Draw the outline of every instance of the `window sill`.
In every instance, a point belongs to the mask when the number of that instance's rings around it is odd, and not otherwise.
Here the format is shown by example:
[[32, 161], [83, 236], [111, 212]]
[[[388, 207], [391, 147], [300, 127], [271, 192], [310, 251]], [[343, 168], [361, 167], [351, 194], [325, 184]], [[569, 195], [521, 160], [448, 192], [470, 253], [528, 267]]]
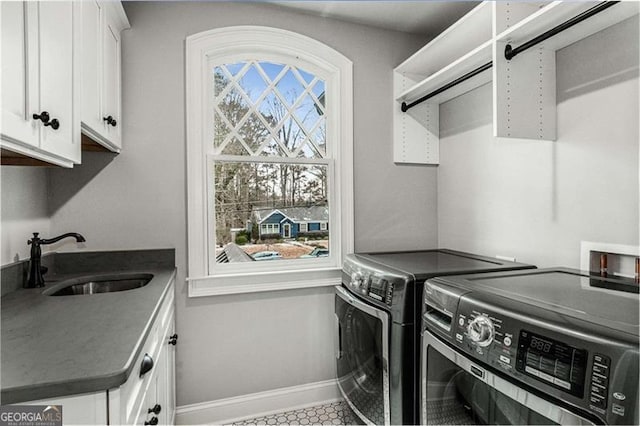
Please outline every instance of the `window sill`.
[[200, 297], [252, 293], [321, 287], [340, 285], [341, 281], [341, 269], [335, 268], [327, 268], [323, 269], [314, 269], [260, 273], [233, 274], [188, 278], [188, 298]]

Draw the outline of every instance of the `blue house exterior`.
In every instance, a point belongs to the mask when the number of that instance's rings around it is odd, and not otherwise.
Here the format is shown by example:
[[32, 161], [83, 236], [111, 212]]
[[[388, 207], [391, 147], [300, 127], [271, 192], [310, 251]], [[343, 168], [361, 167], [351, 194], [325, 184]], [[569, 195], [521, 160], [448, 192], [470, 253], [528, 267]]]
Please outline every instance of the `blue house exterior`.
[[328, 207], [324, 206], [315, 206], [311, 207], [296, 207], [265, 210], [255, 210], [253, 215], [258, 226], [259, 239], [279, 238], [280, 239], [293, 239], [306, 236], [316, 236], [328, 233], [329, 227], [329, 214]]

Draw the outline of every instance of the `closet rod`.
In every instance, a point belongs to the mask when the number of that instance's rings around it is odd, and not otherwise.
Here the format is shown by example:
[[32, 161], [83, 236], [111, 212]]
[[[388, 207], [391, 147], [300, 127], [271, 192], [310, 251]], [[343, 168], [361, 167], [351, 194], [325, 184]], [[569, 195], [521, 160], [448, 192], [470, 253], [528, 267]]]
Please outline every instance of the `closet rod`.
[[493, 62], [491, 61], [483, 65], [456, 79], [445, 85], [410, 103], [402, 102], [401, 107], [402, 112], [405, 112], [409, 109], [437, 95], [442, 92], [447, 90], [452, 87], [463, 82], [488, 69], [492, 67]]
[[621, 1], [603, 1], [595, 6], [555, 27], [545, 32], [514, 49], [509, 43], [505, 48], [505, 59], [510, 60], [518, 54], [555, 35], [595, 15], [620, 2]]

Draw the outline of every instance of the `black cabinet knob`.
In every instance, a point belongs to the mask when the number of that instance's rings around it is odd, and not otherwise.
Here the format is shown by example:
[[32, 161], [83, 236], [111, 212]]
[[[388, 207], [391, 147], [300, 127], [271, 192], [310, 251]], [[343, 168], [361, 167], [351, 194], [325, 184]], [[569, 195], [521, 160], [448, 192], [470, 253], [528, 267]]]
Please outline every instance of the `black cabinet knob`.
[[50, 119], [49, 113], [47, 111], [43, 111], [39, 114], [34, 114], [32, 115], [33, 119], [37, 120], [41, 120], [44, 123], [48, 123]]
[[149, 421], [145, 421], [144, 424], [145, 425], [150, 425], [154, 426], [158, 424], [158, 418], [154, 416]]
[[59, 120], [54, 118], [53, 120], [44, 123], [44, 126], [50, 126], [53, 130], [57, 130], [60, 126]]
[[152, 357], [147, 354], [145, 354], [141, 363], [139, 376], [141, 377], [152, 369], [154, 365], [154, 361], [153, 361]]
[[117, 121], [110, 115], [107, 117], [103, 117], [103, 120], [107, 122], [107, 124], [108, 124], [114, 127], [117, 125]]
[[158, 415], [161, 411], [162, 408], [161, 405], [157, 404], [155, 404], [153, 408], [148, 409], [148, 413], [152, 413]]
[[178, 334], [175, 334], [169, 337], [169, 341], [168, 343], [175, 346], [177, 343], [178, 338]]

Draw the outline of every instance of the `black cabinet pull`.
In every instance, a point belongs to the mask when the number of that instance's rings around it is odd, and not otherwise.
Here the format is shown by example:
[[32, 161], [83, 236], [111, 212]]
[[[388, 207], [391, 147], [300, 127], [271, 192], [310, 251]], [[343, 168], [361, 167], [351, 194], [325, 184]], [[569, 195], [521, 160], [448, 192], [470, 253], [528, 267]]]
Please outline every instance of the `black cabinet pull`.
[[103, 120], [107, 122], [107, 124], [108, 124], [114, 127], [117, 125], [117, 121], [110, 115], [107, 117], [103, 117]]
[[49, 122], [50, 118], [49, 114], [47, 111], [43, 111], [39, 114], [34, 114], [32, 115], [33, 119], [37, 120], [41, 120], [45, 124]]
[[162, 408], [161, 405], [157, 404], [155, 404], [153, 408], [148, 409], [148, 413], [152, 413], [156, 415], [158, 415], [161, 411]]
[[178, 334], [175, 334], [169, 337], [169, 341], [168, 343], [175, 346], [177, 343], [178, 338]]
[[154, 365], [154, 361], [153, 361], [152, 357], [147, 354], [145, 354], [142, 361], [140, 368], [140, 377], [141, 377], [152, 369]]
[[158, 418], [154, 416], [149, 421], [145, 421], [144, 424], [145, 425], [150, 425], [154, 426], [158, 424]]
[[60, 126], [59, 120], [54, 118], [53, 120], [44, 123], [44, 126], [50, 126], [53, 130], [57, 130]]

